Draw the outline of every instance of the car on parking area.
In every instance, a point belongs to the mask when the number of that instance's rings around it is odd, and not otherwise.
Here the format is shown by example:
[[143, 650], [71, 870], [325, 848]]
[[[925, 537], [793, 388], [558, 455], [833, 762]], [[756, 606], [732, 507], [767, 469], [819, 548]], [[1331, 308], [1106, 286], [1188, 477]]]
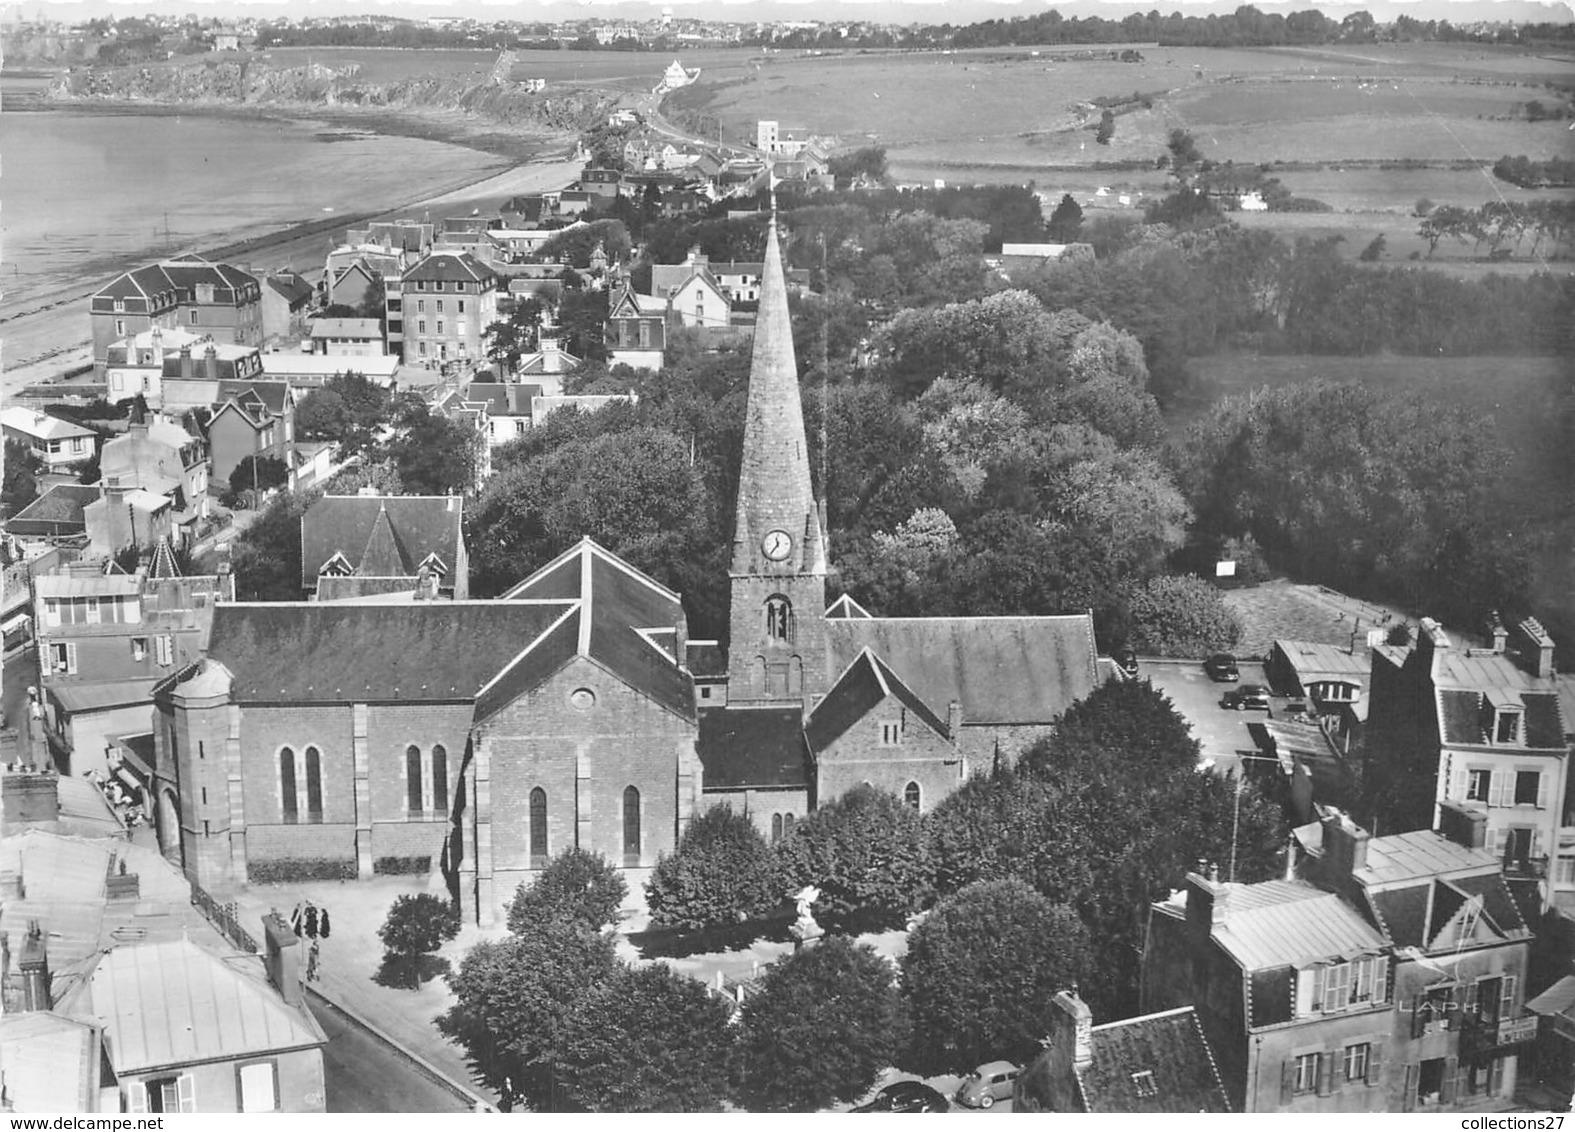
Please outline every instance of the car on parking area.
[[1270, 710], [1270, 705], [1268, 689], [1256, 684], [1245, 684], [1226, 692], [1220, 702], [1221, 707], [1234, 710]]
[[896, 1082], [883, 1088], [870, 1101], [851, 1110], [856, 1113], [877, 1112], [912, 1113], [946, 1112], [950, 1110], [950, 1105], [942, 1094], [923, 1082], [910, 1080]]
[[998, 1101], [1011, 1099], [1015, 1090], [1015, 1082], [1020, 1071], [1018, 1065], [1005, 1061], [993, 1061], [979, 1066], [963, 1080], [955, 1096], [958, 1102], [969, 1107], [990, 1108]]
[[1217, 653], [1208, 657], [1204, 662], [1204, 669], [1209, 678], [1217, 682], [1235, 682], [1239, 680], [1239, 671], [1236, 659], [1233, 655], [1226, 653]]
[[1139, 671], [1137, 656], [1133, 650], [1128, 648], [1115, 650], [1113, 657], [1116, 664], [1127, 677], [1136, 678]]

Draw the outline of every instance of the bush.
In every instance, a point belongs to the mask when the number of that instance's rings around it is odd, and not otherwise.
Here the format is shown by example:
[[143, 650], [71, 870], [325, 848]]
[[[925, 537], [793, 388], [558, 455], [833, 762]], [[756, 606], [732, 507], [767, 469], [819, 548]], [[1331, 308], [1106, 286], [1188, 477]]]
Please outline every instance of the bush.
[[271, 860], [249, 861], [247, 868], [249, 884], [269, 884], [327, 880], [352, 880], [358, 878], [357, 863], [353, 858], [345, 859], [315, 858], [308, 859], [280, 858]]
[[694, 930], [731, 926], [761, 914], [774, 902], [771, 889], [771, 850], [749, 817], [726, 806], [717, 806], [691, 821], [673, 854], [662, 854], [645, 888], [652, 927]]
[[1241, 626], [1225, 605], [1219, 591], [1210, 583], [1200, 578], [1160, 576], [1128, 591], [1126, 603], [1130, 620], [1130, 646], [1141, 654], [1168, 657], [1198, 657], [1233, 647], [1241, 638]]
[[392, 857], [393, 856], [375, 858], [373, 865], [373, 875], [424, 875], [430, 873], [432, 860], [430, 856]]
[[627, 883], [622, 874], [599, 854], [574, 847], [554, 857], [529, 886], [521, 884], [509, 906], [507, 920], [510, 931], [520, 935], [538, 921], [558, 921], [575, 922], [595, 933], [616, 922], [622, 902], [627, 893]]
[[1359, 256], [1361, 262], [1376, 262], [1381, 258], [1386, 246], [1386, 237], [1380, 232], [1363, 250]]

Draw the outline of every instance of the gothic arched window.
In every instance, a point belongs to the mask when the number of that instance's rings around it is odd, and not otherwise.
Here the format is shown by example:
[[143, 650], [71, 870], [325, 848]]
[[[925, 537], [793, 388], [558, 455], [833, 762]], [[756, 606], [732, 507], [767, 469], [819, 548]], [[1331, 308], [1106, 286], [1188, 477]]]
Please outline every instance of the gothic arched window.
[[296, 824], [299, 820], [295, 755], [291, 747], [283, 747], [279, 754], [280, 778], [283, 822], [287, 824]]
[[439, 813], [446, 813], [448, 806], [448, 772], [445, 746], [440, 744], [434, 746], [432, 752], [432, 789], [434, 810]]
[[775, 642], [792, 643], [794, 639], [794, 616], [791, 603], [785, 596], [778, 594], [768, 598], [765, 604], [765, 626], [767, 639]]
[[921, 801], [921, 793], [919, 785], [915, 781], [910, 781], [907, 785], [904, 792], [904, 800], [907, 805], [916, 810], [920, 809]]
[[305, 762], [307, 805], [307, 821], [314, 823], [321, 823], [323, 818], [322, 772], [320, 750], [315, 746], [308, 746], [305, 751]]
[[630, 784], [623, 793], [623, 849], [626, 866], [637, 866], [641, 859], [641, 802], [639, 789]]
[[531, 867], [538, 868], [545, 866], [548, 855], [547, 800], [545, 792], [541, 787], [532, 789], [529, 799], [529, 835]]
[[408, 811], [412, 814], [420, 813], [424, 810], [423, 799], [422, 764], [420, 748], [411, 744], [406, 750], [406, 763]]

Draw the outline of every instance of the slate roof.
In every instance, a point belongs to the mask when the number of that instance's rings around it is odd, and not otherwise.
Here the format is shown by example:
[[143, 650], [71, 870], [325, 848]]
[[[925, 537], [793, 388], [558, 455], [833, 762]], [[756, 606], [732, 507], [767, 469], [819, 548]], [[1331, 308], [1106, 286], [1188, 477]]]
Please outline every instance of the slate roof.
[[1491, 743], [1483, 728], [1483, 696], [1492, 697], [1494, 702], [1519, 700], [1524, 706], [1524, 747], [1535, 749], [1563, 749], [1570, 722], [1562, 717], [1556, 679], [1532, 675], [1505, 654], [1445, 647], [1434, 651], [1431, 671], [1442, 739], [1447, 744], [1462, 746], [1490, 746], [1505, 750], [1507, 745]]
[[725, 653], [717, 641], [686, 641], [686, 665], [695, 677], [719, 678], [727, 675], [727, 665]]
[[479, 382], [473, 382], [466, 386], [463, 401], [469, 404], [485, 403], [491, 416], [529, 416], [531, 412], [531, 400], [542, 393], [542, 387], [538, 384]]
[[1186, 1112], [1231, 1112], [1214, 1059], [1193, 1007], [1188, 1007], [1096, 1026], [1091, 1029], [1092, 1063], [1075, 1071], [1085, 1110], [1091, 1113]]
[[313, 286], [297, 274], [281, 274], [268, 275], [265, 280], [267, 286], [285, 299], [291, 307], [310, 299], [314, 292]]
[[805, 727], [805, 737], [812, 752], [821, 752], [888, 699], [895, 697], [925, 725], [942, 737], [947, 737], [947, 726], [908, 686], [869, 649], [864, 649], [854, 660], [812, 710]]
[[418, 580], [411, 576], [389, 577], [323, 575], [317, 580], [316, 599], [318, 603], [343, 601], [395, 595], [414, 595]]
[[801, 707], [786, 708], [722, 708], [700, 711], [697, 750], [704, 769], [704, 787], [706, 791], [747, 789], [804, 789], [809, 780]]
[[[383, 522], [389, 526], [402, 553], [403, 573], [413, 577], [426, 555], [436, 552], [450, 570], [444, 584], [452, 586], [462, 536], [463, 500], [455, 496], [323, 496], [302, 515], [302, 588], [309, 590], [316, 585], [322, 565], [341, 552], [354, 570], [359, 568], [376, 528]], [[386, 576], [393, 571], [366, 571]]]
[[319, 603], [220, 604], [215, 609], [207, 657], [224, 665], [234, 676], [232, 695], [236, 702], [340, 702], [410, 700], [469, 701], [503, 673], [535, 639], [567, 612], [562, 602], [444, 602], [391, 605], [326, 605]]
[[842, 671], [864, 648], [869, 648], [939, 716], [954, 699], [961, 704], [964, 726], [1048, 723], [1094, 689], [1098, 678], [1091, 617], [1082, 615], [1048, 617], [839, 618], [825, 621], [831, 667], [828, 678]]
[[569, 654], [587, 656], [648, 697], [684, 719], [694, 719], [692, 679], [671, 654], [640, 631], [673, 630], [685, 621], [679, 596], [622, 561], [587, 537], [510, 590], [507, 600], [578, 601], [579, 607], [573, 616], [575, 640]]
[[122, 1075], [213, 1060], [226, 1060], [322, 1045], [328, 1039], [305, 1007], [290, 1007], [266, 980], [260, 957], [233, 955], [222, 959], [185, 940], [114, 947], [99, 959], [90, 973], [60, 1004], [61, 1011], [98, 1018], [104, 1025], [107, 1048], [116, 1074]]
[[410, 284], [415, 281], [431, 281], [436, 280], [474, 282], [489, 286], [497, 280], [496, 273], [468, 253], [434, 252], [406, 271], [402, 279], [402, 285], [407, 292], [411, 290]]
[[177, 302], [193, 302], [198, 284], [212, 284], [215, 288], [215, 302], [234, 306], [247, 289], [258, 290], [257, 280], [249, 274], [227, 264], [213, 264], [194, 256], [184, 256], [176, 259], [123, 272], [93, 294], [93, 298], [143, 298], [154, 299], [162, 295], [173, 295]]
[[1385, 938], [1352, 907], [1338, 896], [1301, 881], [1270, 881], [1251, 885], [1226, 885], [1230, 903], [1226, 921], [1213, 929], [1213, 938], [1245, 970], [1300, 964], [1316, 960], [1375, 952], [1385, 947]]
[[53, 486], [7, 521], [7, 528], [14, 534], [59, 534], [70, 533], [61, 527], [85, 528], [84, 507], [99, 498], [100, 492], [98, 485], [58, 484]]
[[233, 401], [248, 417], [257, 422], [264, 423], [272, 418], [282, 417], [286, 411], [290, 386], [288, 380], [276, 381], [249, 379], [229, 379], [221, 378], [218, 383], [217, 404], [223, 405]]

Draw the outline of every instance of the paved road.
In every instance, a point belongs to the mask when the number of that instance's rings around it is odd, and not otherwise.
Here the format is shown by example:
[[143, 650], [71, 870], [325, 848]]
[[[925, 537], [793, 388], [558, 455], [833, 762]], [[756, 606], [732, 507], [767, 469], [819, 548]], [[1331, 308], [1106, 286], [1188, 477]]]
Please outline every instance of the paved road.
[[448, 1113], [472, 1111], [471, 1106], [434, 1079], [413, 1062], [320, 998], [308, 997], [313, 1013], [330, 1039], [324, 1053], [328, 1112], [391, 1113]]
[[[1219, 702], [1227, 690], [1235, 685], [1213, 682], [1204, 672], [1200, 660], [1141, 660], [1139, 678], [1147, 678], [1170, 698], [1177, 711], [1191, 724], [1194, 736], [1200, 741], [1204, 761], [1211, 760], [1220, 771], [1239, 769], [1238, 752], [1257, 753], [1246, 726], [1247, 722], [1262, 721], [1266, 714], [1260, 711], [1238, 712], [1220, 707]], [[1261, 662], [1239, 660], [1240, 682], [1268, 685]], [[1276, 697], [1271, 700], [1276, 711], [1283, 708], [1284, 699]]]

